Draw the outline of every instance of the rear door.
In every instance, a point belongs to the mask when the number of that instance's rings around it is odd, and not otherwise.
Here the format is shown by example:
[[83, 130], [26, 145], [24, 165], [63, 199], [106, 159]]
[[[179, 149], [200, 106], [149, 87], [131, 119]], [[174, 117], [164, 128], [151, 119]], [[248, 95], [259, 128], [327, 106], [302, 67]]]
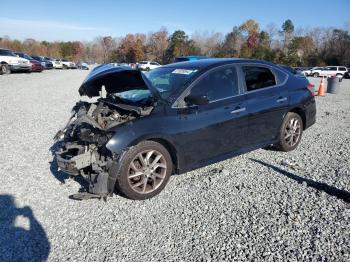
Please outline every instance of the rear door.
[[331, 67], [327, 67], [322, 71], [321, 76], [324, 76], [329, 77], [333, 75], [336, 75], [337, 71], [337, 67], [333, 66], [329, 66]]
[[279, 69], [275, 69], [266, 65], [258, 64], [256, 65], [244, 65], [241, 67], [241, 71], [245, 89], [245, 93], [247, 105], [248, 119], [248, 137], [250, 145], [255, 145], [264, 144], [275, 140], [278, 136], [280, 127], [284, 116], [287, 112], [289, 103], [288, 91], [285, 85], [288, 77], [288, 74]]

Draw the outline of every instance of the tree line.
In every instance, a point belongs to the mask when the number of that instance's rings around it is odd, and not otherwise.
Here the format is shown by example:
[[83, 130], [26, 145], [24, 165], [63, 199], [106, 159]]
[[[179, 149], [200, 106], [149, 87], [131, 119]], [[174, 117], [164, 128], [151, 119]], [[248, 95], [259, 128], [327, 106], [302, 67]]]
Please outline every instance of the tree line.
[[295, 28], [293, 23], [289, 18], [279, 27], [274, 24], [269, 24], [263, 30], [256, 21], [250, 19], [235, 27], [225, 35], [219, 32], [195, 32], [190, 36], [180, 29], [170, 34], [165, 27], [156, 32], [128, 34], [123, 37], [102, 36], [88, 42], [76, 41], [65, 41], [57, 42], [37, 41], [33, 39], [26, 39], [22, 41], [10, 39], [8, 36], [0, 37], [0, 47], [7, 48], [17, 51], [23, 51], [29, 54], [42, 55], [57, 58], [63, 58], [76, 61], [81, 60], [91, 60], [99, 63], [118, 62], [134, 63], [141, 60], [153, 60], [165, 64], [172, 62], [175, 56], [202, 55], [213, 57], [235, 57], [261, 59], [281, 64], [286, 64], [292, 66], [309, 66], [342, 65], [350, 66], [350, 36], [348, 30], [337, 28]]

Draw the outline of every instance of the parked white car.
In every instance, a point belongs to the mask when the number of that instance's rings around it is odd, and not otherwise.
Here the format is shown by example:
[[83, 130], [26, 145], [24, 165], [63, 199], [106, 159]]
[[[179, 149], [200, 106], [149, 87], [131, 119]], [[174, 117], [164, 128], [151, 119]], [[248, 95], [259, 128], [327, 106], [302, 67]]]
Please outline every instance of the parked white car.
[[305, 76], [311, 76], [312, 75], [311, 72], [312, 68], [308, 69], [301, 70], [303, 71], [301, 73]]
[[75, 63], [74, 62], [63, 59], [61, 60], [62, 66], [62, 68], [65, 69], [76, 69], [77, 67]]
[[324, 77], [330, 77], [332, 76], [343, 77], [343, 75], [347, 72], [347, 68], [344, 66], [327, 66], [320, 72], [319, 76]]
[[309, 75], [310, 76], [317, 77], [321, 74], [320, 73], [323, 69], [323, 67], [315, 67], [311, 69]]
[[147, 71], [157, 68], [161, 66], [159, 63], [152, 61], [140, 61], [139, 63], [138, 61], [137, 67], [139, 70], [143, 70]]
[[57, 59], [53, 59], [51, 62], [53, 63], [53, 67], [56, 69], [63, 69], [63, 65], [61, 61], [62, 60]]
[[31, 66], [32, 68], [30, 61], [27, 59], [16, 56], [11, 50], [5, 49], [0, 49], [0, 74], [8, 74], [12, 72], [19, 71], [27, 72], [31, 72]]

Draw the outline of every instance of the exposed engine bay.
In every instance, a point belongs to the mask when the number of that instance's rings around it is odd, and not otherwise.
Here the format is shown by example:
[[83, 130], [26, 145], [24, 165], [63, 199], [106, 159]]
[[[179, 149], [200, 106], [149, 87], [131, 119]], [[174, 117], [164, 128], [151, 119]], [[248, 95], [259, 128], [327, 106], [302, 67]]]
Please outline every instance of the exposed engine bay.
[[111, 180], [111, 172], [116, 172], [117, 165], [115, 166], [119, 156], [114, 156], [105, 146], [114, 134], [113, 128], [137, 118], [145, 116], [150, 114], [153, 108], [152, 106], [138, 106], [120, 103], [115, 103], [116, 99], [110, 95], [105, 98], [99, 98], [96, 103], [91, 103], [80, 101], [73, 107], [71, 116], [65, 127], [58, 131], [54, 138], [59, 144], [59, 149], [56, 153], [57, 164], [60, 169], [71, 176], [81, 175], [88, 179], [89, 185], [88, 192], [93, 194], [102, 195], [112, 194], [114, 190], [114, 184]]

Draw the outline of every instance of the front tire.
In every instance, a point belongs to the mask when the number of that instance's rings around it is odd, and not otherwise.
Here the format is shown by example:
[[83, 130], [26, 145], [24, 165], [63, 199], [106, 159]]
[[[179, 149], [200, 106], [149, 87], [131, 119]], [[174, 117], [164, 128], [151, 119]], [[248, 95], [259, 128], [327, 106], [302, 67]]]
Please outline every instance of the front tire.
[[303, 129], [303, 122], [301, 116], [293, 112], [288, 112], [284, 119], [280, 129], [279, 138], [279, 139], [278, 143], [274, 145], [275, 148], [280, 151], [286, 152], [294, 150], [299, 144], [301, 140]]
[[154, 141], [143, 141], [135, 146], [131, 147], [125, 154], [121, 161], [122, 161], [119, 173], [117, 174], [116, 189], [118, 192], [131, 199], [138, 200], [142, 200], [150, 198], [160, 193], [166, 185], [173, 171], [173, 163], [170, 154], [164, 146]]
[[314, 72], [313, 77], [319, 77], [319, 73], [315, 73]]
[[1, 74], [10, 74], [11, 72], [11, 71], [10, 67], [6, 64], [1, 64], [0, 70]]

